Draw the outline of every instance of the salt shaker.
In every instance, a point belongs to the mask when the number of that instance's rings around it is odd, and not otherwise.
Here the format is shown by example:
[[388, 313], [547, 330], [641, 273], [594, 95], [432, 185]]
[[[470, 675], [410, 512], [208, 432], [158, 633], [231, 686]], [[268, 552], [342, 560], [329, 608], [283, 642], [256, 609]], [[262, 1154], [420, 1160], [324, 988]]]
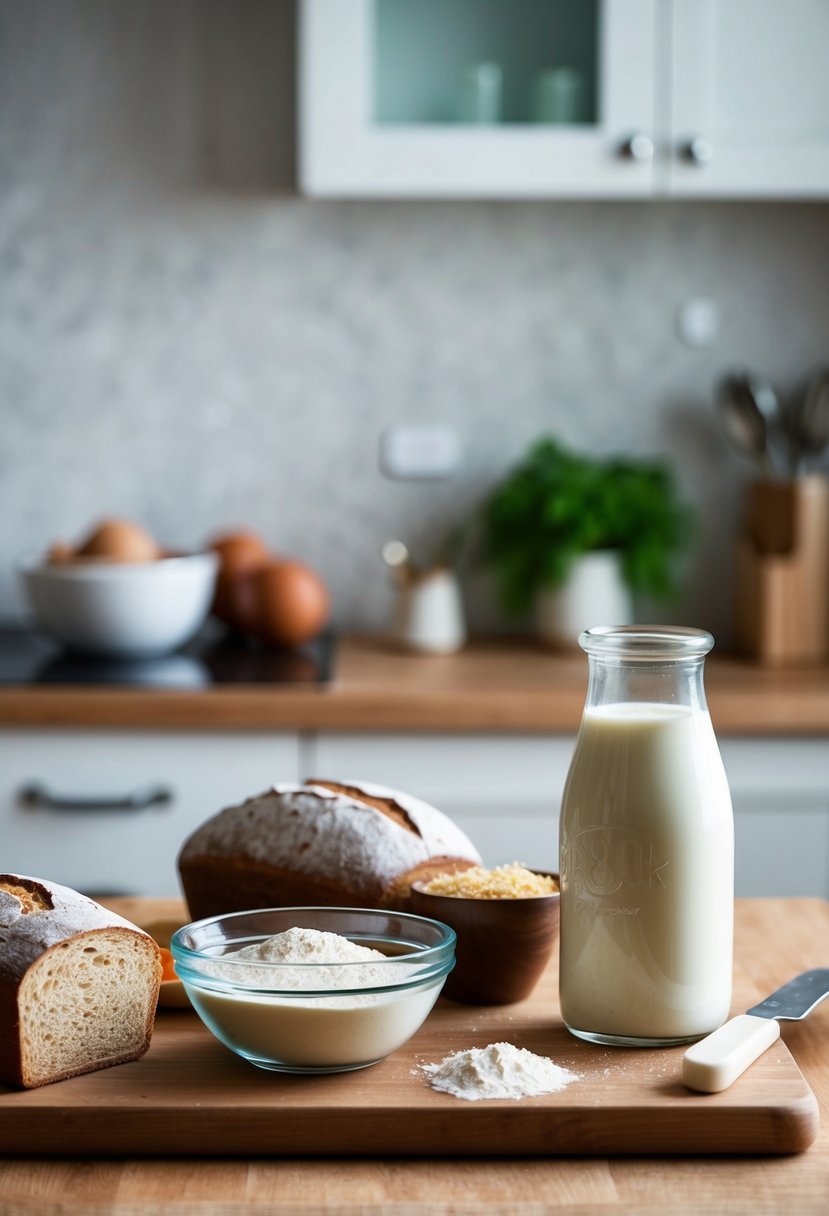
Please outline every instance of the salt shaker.
[[641, 1046], [685, 1043], [707, 1035], [727, 1018], [731, 998], [733, 922], [733, 815], [727, 779], [705, 700], [702, 666], [714, 640], [708, 632], [691, 628], [622, 626], [588, 629], [578, 640], [588, 656], [589, 678], [587, 698], [563, 797], [560, 822], [561, 917], [560, 936], [560, 990], [562, 1018], [573, 1034], [593, 1042]]

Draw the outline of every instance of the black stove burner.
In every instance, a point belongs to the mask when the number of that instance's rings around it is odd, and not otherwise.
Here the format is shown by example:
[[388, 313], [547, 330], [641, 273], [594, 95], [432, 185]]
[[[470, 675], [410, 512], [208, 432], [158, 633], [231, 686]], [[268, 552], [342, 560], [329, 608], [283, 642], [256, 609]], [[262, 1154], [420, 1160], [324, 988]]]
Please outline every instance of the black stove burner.
[[334, 635], [326, 632], [304, 646], [291, 649], [270, 649], [246, 637], [230, 634], [210, 622], [203, 632], [187, 646], [171, 654], [153, 658], [131, 660], [98, 656], [65, 649], [45, 635], [19, 626], [0, 627], [0, 685], [66, 684], [92, 686], [133, 686], [193, 689], [231, 685], [318, 684], [330, 681], [334, 650]]

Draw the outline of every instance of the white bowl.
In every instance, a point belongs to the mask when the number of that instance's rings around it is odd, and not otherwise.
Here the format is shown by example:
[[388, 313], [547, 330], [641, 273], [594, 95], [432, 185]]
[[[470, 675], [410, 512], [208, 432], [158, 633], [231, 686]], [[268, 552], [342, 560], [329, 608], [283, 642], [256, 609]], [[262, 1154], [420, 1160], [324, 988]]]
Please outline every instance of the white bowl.
[[81, 562], [49, 564], [40, 560], [23, 563], [19, 570], [36, 623], [71, 648], [98, 654], [140, 659], [165, 654], [184, 644], [196, 633], [209, 615], [218, 567], [218, 556], [212, 551], [137, 563]]

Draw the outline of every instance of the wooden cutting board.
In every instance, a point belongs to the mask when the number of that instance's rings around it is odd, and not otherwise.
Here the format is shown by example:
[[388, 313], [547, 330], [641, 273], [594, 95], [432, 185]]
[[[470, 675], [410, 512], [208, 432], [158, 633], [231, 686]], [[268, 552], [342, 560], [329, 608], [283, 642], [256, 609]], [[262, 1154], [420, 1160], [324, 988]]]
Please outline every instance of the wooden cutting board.
[[[266, 1072], [244, 1062], [219, 1044], [191, 1011], [160, 1011], [150, 1051], [142, 1060], [23, 1093], [0, 1088], [0, 1150], [5, 1154], [117, 1156], [234, 1155], [565, 1155], [739, 1153], [778, 1154], [804, 1150], [818, 1131], [818, 1104], [783, 1041], [779, 1041], [729, 1089], [717, 1095], [692, 1094], [679, 1082], [682, 1048], [643, 1050], [598, 1047], [576, 1040], [562, 1027], [557, 1006], [555, 959], [531, 998], [513, 1007], [481, 1008], [440, 1001], [419, 1033], [404, 1048], [377, 1065], [356, 1072], [305, 1078]], [[433, 1091], [417, 1067], [458, 1050], [504, 1040], [547, 1056], [582, 1077], [560, 1093], [520, 1100], [467, 1101]], [[736, 976], [734, 1012], [742, 1011], [761, 997], [746, 976]]]

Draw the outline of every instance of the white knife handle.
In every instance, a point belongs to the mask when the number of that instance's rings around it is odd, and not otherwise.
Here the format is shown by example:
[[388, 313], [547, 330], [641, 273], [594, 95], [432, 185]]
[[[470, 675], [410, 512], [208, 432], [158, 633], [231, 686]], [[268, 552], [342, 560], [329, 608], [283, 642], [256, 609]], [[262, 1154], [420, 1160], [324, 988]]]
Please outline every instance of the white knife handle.
[[735, 1017], [687, 1050], [682, 1060], [682, 1081], [689, 1088], [709, 1093], [718, 1092], [727, 1088], [766, 1050], [780, 1037], [780, 1026], [777, 1020], [743, 1014]]

